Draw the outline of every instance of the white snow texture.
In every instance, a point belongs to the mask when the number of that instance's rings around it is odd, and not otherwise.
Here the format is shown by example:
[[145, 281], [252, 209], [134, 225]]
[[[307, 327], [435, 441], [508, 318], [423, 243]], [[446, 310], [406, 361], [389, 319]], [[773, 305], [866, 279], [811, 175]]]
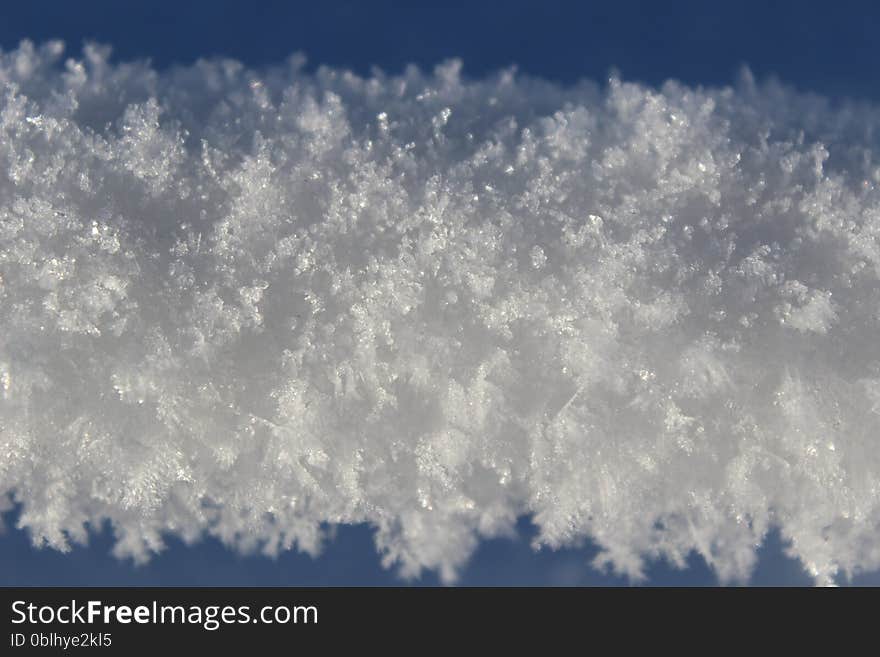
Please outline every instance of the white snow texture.
[[62, 43], [23, 44], [0, 59], [0, 505], [20, 504], [20, 521], [36, 542], [62, 550], [88, 539], [89, 528], [111, 523], [118, 555], [147, 560], [170, 534], [192, 542], [210, 534], [236, 549], [274, 554], [293, 548], [316, 554], [335, 524], [369, 523], [384, 564], [409, 578], [429, 568], [451, 583], [482, 538], [510, 534], [519, 516], [530, 515], [538, 529], [534, 547], [556, 548], [594, 540], [602, 549], [594, 564], [639, 580], [653, 558], [683, 566], [692, 550], [702, 555], [724, 583], [747, 581], [766, 533], [775, 528], [819, 584], [880, 567], [880, 107], [798, 93], [775, 82], [757, 84], [747, 72], [730, 88], [704, 89], [668, 82], [660, 90], [617, 80], [564, 87], [506, 70], [482, 80], [463, 79], [457, 60], [426, 74], [413, 67], [394, 77], [377, 70], [368, 78], [326, 67], [308, 74], [300, 56], [263, 71], [218, 58], [158, 72], [145, 62], [114, 63], [107, 48], [88, 45], [81, 60], [64, 59]]

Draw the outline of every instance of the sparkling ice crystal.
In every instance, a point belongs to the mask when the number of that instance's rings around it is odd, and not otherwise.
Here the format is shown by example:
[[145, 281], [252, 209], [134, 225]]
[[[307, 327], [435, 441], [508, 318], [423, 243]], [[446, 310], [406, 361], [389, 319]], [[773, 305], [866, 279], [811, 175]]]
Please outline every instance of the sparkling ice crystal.
[[681, 566], [695, 549], [725, 582], [747, 580], [763, 537], [774, 526], [819, 584], [880, 565], [880, 107], [800, 94], [776, 83], [756, 84], [747, 73], [730, 89], [694, 89], [670, 81], [659, 90], [618, 80], [563, 87], [505, 70], [480, 81], [464, 79], [455, 60], [426, 75], [417, 69], [366, 78], [326, 67], [308, 74], [300, 56], [262, 71], [219, 58], [158, 72], [144, 62], [114, 63], [107, 48], [88, 45], [81, 60], [64, 59], [61, 43], [23, 44], [0, 57], [0, 507], [21, 504], [20, 522], [37, 543], [64, 550], [106, 520], [114, 527], [117, 555], [147, 560], [170, 534], [191, 542], [209, 534], [240, 550], [319, 552], [327, 526], [369, 522], [384, 563], [409, 577], [431, 568], [451, 582], [482, 538], [510, 533], [519, 515], [531, 515], [538, 528], [536, 546], [556, 547], [593, 539], [602, 549], [594, 565], [640, 579], [646, 560], [661, 557]]

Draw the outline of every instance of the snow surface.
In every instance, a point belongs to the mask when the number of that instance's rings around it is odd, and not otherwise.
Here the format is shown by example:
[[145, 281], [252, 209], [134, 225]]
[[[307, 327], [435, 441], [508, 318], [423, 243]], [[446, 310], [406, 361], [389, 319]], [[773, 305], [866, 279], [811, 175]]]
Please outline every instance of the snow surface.
[[681, 564], [697, 550], [725, 582], [747, 580], [765, 533], [775, 526], [818, 583], [880, 566], [880, 173], [877, 161], [880, 108], [801, 94], [775, 83], [756, 84], [746, 72], [733, 88], [696, 89], [669, 82], [659, 90], [617, 80], [565, 88], [507, 70], [478, 82], [461, 77], [459, 63], [366, 78], [324, 67], [307, 74], [300, 56], [265, 71], [218, 59], [158, 72], [145, 62], [113, 63], [106, 47], [88, 46], [82, 60], [64, 59], [61, 43], [23, 44], [0, 57], [0, 500], [21, 505], [20, 523], [38, 543], [64, 550], [106, 520], [113, 524], [118, 555], [146, 560], [170, 533], [192, 542], [208, 533], [241, 550], [317, 552], [334, 523], [371, 523], [385, 564], [410, 577], [431, 568], [451, 582], [481, 538], [511, 533], [517, 517], [530, 513], [539, 529], [535, 547], [597, 542], [603, 549], [595, 564], [640, 579], [647, 557]]

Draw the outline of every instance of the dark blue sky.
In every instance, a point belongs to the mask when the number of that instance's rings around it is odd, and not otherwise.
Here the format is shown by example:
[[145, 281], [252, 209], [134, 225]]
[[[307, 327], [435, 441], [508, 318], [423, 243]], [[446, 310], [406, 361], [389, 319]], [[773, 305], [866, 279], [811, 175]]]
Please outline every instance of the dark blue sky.
[[[174, 539], [170, 540], [166, 551], [144, 566], [137, 566], [111, 557], [112, 534], [108, 529], [93, 537], [90, 547], [78, 547], [66, 555], [50, 549], [35, 550], [24, 532], [15, 530], [0, 538], [0, 585], [32, 586], [153, 586], [374, 586], [407, 584], [390, 571], [382, 568], [375, 553], [371, 531], [367, 526], [341, 527], [319, 558], [288, 552], [274, 560], [261, 556], [241, 556], [227, 550], [218, 542], [210, 540], [189, 547]], [[462, 574], [460, 584], [472, 586], [563, 586], [582, 585], [609, 586], [630, 584], [625, 578], [597, 572], [587, 565], [598, 551], [590, 545], [575, 549], [532, 551], [528, 542], [536, 530], [527, 519], [519, 522], [517, 540], [497, 539], [484, 542]], [[778, 535], [772, 534], [762, 549], [758, 567], [750, 583], [757, 585], [808, 585], [810, 581], [797, 562], [785, 556]], [[702, 559], [694, 554], [686, 571], [677, 570], [662, 562], [651, 564], [647, 585], [715, 585], [716, 579]], [[421, 579], [407, 583], [418, 585], [438, 585], [439, 581], [434, 573], [427, 573]]]
[[[92, 0], [31, 0], [27, 3], [4, 3], [0, 10], [0, 47], [7, 51], [25, 37], [37, 41], [61, 37], [75, 53], [85, 39], [111, 44], [118, 59], [149, 57], [159, 68], [214, 54], [234, 57], [254, 66], [278, 61], [296, 50], [307, 54], [311, 65], [328, 64], [367, 73], [373, 64], [395, 72], [411, 61], [427, 68], [450, 56], [463, 58], [467, 75], [475, 76], [515, 63], [524, 72], [567, 83], [585, 77], [602, 79], [613, 66], [628, 79], [657, 84], [670, 77], [692, 84], [723, 84], [731, 81], [742, 64], [748, 64], [759, 78], [775, 75], [799, 88], [837, 97], [879, 98], [876, 76], [880, 57], [875, 38], [880, 31], [880, 5], [868, 2], [640, 2], [616, 0], [597, 3], [554, 0], [485, 2], [449, 0], [422, 2], [361, 1], [283, 2]], [[400, 583], [396, 576], [380, 567], [367, 527], [343, 528], [320, 559], [289, 553], [276, 560], [234, 555], [212, 540], [190, 548], [172, 540], [167, 551], [143, 568], [111, 558], [112, 535], [106, 527], [89, 546], [65, 555], [49, 550], [33, 550], [24, 531], [10, 530], [0, 537], [0, 585], [376, 585]], [[523, 518], [517, 539], [485, 542], [461, 578], [465, 585], [626, 584], [625, 580], [594, 572], [586, 565], [595, 553], [594, 546], [534, 554], [527, 542], [534, 528]], [[803, 584], [809, 581], [797, 564], [784, 556], [779, 536], [772, 535], [763, 549], [754, 584]], [[649, 570], [651, 584], [680, 585], [712, 584], [716, 580], [700, 558], [693, 557], [688, 571], [677, 571], [660, 562]], [[415, 583], [437, 584], [432, 573]], [[856, 580], [858, 584], [880, 580], [869, 577]], [[15, 512], [6, 519], [14, 526]]]
[[871, 2], [732, 1], [728, 2], [607, 0], [603, 2], [551, 0], [424, 0], [418, 3], [386, 0], [325, 0], [321, 2], [200, 0], [179, 1], [109, 0], [31, 0], [26, 3], [4, 3], [0, 11], [0, 46], [7, 50], [25, 36], [35, 40], [64, 38], [72, 48], [89, 38], [112, 44], [120, 58], [149, 57], [159, 67], [212, 54], [231, 56], [253, 65], [275, 62], [297, 50], [307, 53], [311, 62], [343, 66], [366, 73], [373, 64], [394, 72], [410, 61], [428, 67], [449, 56], [463, 57], [466, 71], [474, 76], [516, 62], [522, 71], [562, 81], [602, 77], [615, 66], [628, 78], [656, 84], [671, 77], [690, 83], [719, 84], [730, 81], [742, 63], [748, 63], [759, 77], [775, 74], [801, 88], [834, 95], [877, 97], [880, 93], [873, 74], [880, 63], [880, 51], [874, 42], [880, 26], [880, 6]]

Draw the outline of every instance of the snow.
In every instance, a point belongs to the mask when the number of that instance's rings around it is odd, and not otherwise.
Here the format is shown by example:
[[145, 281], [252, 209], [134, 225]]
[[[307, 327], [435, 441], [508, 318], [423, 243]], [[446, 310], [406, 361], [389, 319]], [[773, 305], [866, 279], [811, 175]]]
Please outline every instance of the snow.
[[669, 82], [659, 90], [618, 80], [564, 87], [507, 70], [480, 81], [464, 78], [460, 62], [366, 78], [323, 67], [309, 74], [301, 56], [264, 71], [219, 58], [158, 72], [144, 62], [115, 63], [108, 48], [89, 45], [81, 61], [64, 58], [62, 43], [23, 44], [0, 60], [0, 507], [21, 504], [20, 523], [38, 543], [64, 550], [105, 521], [113, 524], [117, 555], [147, 560], [170, 534], [191, 542], [210, 534], [239, 550], [318, 552], [333, 524], [370, 523], [384, 563], [408, 578], [430, 568], [451, 582], [482, 538], [512, 533], [517, 517], [530, 514], [539, 529], [535, 546], [553, 548], [593, 540], [603, 549], [595, 564], [640, 580], [647, 559], [664, 558], [680, 566], [695, 549], [726, 583], [747, 580], [764, 536], [775, 527], [819, 584], [880, 566], [880, 172], [877, 160], [880, 107], [825, 99], [743, 75], [732, 88], [702, 89]]

